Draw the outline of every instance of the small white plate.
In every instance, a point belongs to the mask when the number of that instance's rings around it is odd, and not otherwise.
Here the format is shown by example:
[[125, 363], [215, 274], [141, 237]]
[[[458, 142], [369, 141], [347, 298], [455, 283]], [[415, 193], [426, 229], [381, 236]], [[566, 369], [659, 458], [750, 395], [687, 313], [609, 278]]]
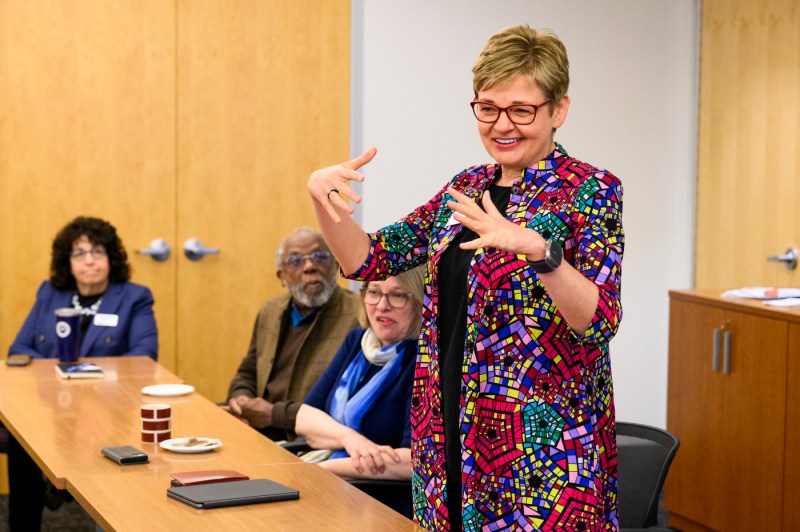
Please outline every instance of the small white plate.
[[212, 438], [202, 438], [198, 437], [193, 438], [202, 444], [200, 445], [187, 447], [186, 445], [192, 438], [184, 437], [186, 438], [175, 438], [163, 441], [159, 444], [161, 448], [178, 453], [201, 453], [211, 451], [222, 446], [222, 442], [220, 440]]
[[193, 386], [184, 384], [161, 384], [159, 385], [152, 385], [144, 387], [140, 390], [144, 394], [154, 396], [162, 396], [164, 397], [185, 395], [194, 392], [195, 388]]

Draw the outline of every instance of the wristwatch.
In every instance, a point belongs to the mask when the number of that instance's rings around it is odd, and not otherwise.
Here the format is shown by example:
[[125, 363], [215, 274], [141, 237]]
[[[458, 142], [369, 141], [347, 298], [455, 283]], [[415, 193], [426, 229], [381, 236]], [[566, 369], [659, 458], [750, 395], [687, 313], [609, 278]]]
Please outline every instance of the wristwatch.
[[546, 243], [544, 260], [536, 261], [529, 261], [529, 263], [536, 273], [540, 274], [545, 273], [550, 273], [560, 266], [563, 256], [562, 248], [553, 239], [548, 239]]

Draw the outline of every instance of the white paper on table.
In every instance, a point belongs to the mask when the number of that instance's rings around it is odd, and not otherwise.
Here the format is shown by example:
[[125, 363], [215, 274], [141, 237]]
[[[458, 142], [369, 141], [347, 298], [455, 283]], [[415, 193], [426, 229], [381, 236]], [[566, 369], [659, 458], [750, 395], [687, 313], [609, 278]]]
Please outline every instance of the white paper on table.
[[790, 297], [792, 298], [779, 299], [767, 300], [763, 302], [766, 306], [767, 305], [778, 307], [787, 307], [800, 306], [800, 298], [796, 297]]
[[764, 287], [744, 287], [739, 289], [729, 290], [723, 293], [721, 297], [737, 297], [753, 299], [770, 299], [768, 300], [791, 298], [800, 298], [800, 288], [786, 288]]

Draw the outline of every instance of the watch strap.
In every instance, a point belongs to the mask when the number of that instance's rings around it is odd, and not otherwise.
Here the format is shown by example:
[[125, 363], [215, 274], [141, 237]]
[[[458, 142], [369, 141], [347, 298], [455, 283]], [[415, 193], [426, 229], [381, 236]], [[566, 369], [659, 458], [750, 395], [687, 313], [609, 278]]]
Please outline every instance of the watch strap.
[[547, 260], [542, 260], [538, 261], [528, 261], [529, 265], [532, 267], [535, 272], [539, 274], [544, 273], [549, 273], [554, 271], [555, 267], [550, 264]]
[[563, 257], [563, 253], [559, 245], [553, 240], [549, 239], [546, 243], [545, 259], [538, 261], [528, 261], [528, 262], [537, 274], [545, 273], [549, 273], [555, 270], [561, 263]]

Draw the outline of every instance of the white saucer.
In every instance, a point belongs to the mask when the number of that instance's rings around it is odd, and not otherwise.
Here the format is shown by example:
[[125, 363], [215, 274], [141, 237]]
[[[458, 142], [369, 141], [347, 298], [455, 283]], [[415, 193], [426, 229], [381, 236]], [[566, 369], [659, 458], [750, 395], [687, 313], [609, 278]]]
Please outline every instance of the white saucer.
[[152, 385], [141, 388], [141, 392], [146, 395], [167, 397], [170, 396], [176, 396], [185, 395], [194, 392], [195, 390], [194, 386], [183, 384], [161, 384], [159, 385]]
[[188, 447], [184, 446], [191, 438], [183, 437], [185, 438], [175, 438], [163, 441], [159, 444], [161, 448], [178, 453], [202, 453], [211, 451], [222, 446], [222, 442], [220, 440], [212, 438], [203, 438], [197, 437], [196, 440], [206, 443], [206, 445]]

